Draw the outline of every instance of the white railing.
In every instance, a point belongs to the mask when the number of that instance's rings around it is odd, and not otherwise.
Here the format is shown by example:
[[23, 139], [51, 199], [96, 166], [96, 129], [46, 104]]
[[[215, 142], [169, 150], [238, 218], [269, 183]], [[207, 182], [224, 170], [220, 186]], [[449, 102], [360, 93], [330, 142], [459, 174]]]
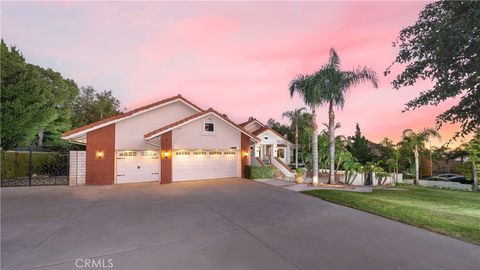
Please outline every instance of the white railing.
[[272, 165], [279, 169], [285, 176], [290, 177], [295, 177], [295, 173], [292, 172], [288, 166], [283, 164], [276, 159], [277, 158], [272, 158], [271, 161]]

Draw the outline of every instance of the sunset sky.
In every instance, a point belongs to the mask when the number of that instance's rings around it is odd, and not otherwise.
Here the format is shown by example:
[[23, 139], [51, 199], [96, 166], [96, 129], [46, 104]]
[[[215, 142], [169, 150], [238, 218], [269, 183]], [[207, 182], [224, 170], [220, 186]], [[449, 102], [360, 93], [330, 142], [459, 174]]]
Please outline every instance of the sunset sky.
[[[53, 69], [74, 80], [81, 86], [90, 85], [99, 90], [111, 89], [123, 106], [130, 109], [178, 94], [182, 95], [203, 108], [212, 107], [226, 114], [234, 121], [242, 122], [252, 115], [265, 123], [269, 118], [281, 119], [282, 112], [303, 106], [301, 100], [289, 97], [288, 84], [298, 73], [312, 73], [327, 61], [329, 48], [334, 47], [341, 56], [343, 69], [351, 69], [355, 66], [364, 65], [374, 68], [380, 79], [379, 89], [373, 89], [370, 84], [358, 86], [349, 93], [344, 110], [337, 112], [337, 119], [342, 125], [338, 133], [351, 136], [358, 121], [365, 136], [372, 141], [378, 141], [387, 136], [397, 141], [405, 128], [419, 129], [434, 126], [435, 116], [453, 104], [452, 99], [437, 107], [428, 107], [411, 112], [402, 113], [403, 105], [429, 86], [431, 82], [421, 82], [415, 86], [397, 91], [392, 89], [391, 81], [402, 68], [396, 65], [391, 76], [384, 77], [383, 72], [394, 60], [397, 50], [391, 45], [402, 28], [412, 24], [427, 2], [393, 2], [241, 3], [136, 3], [132, 2], [100, 3], [78, 3], [62, 2], [48, 3], [2, 2], [2, 38], [10, 45], [15, 45], [21, 50], [28, 62]], [[444, 142], [449, 139], [457, 127], [446, 126], [440, 130]], [[319, 111], [319, 125], [327, 121], [326, 107]]]

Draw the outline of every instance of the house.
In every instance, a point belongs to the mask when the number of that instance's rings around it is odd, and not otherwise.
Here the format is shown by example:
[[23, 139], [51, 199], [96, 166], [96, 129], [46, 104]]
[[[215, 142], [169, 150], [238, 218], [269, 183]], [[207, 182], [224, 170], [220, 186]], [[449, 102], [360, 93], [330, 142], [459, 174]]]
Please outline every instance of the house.
[[[197, 106], [180, 95], [178, 95], [72, 130], [63, 134], [62, 138], [73, 143], [86, 145], [85, 166], [85, 183], [92, 185], [106, 185], [110, 184], [155, 181], [162, 183], [202, 179], [237, 177], [243, 176], [244, 167], [251, 164], [252, 156], [257, 157], [251, 150], [270, 145], [259, 158], [273, 155], [283, 162], [288, 162], [288, 147], [282, 147], [280, 141], [285, 140], [261, 124], [264, 131], [257, 129], [251, 132], [252, 125], [238, 125], [212, 108], [204, 110]], [[281, 162], [272, 157], [270, 164], [274, 165]], [[259, 136], [263, 136], [264, 142], [273, 141], [263, 144]]]
[[290, 177], [294, 177], [294, 171], [286, 164], [290, 164], [294, 153], [294, 145], [283, 136], [268, 126], [263, 124], [258, 120], [250, 116], [249, 120], [239, 125], [249, 132], [258, 137], [260, 141], [255, 143], [251, 148], [252, 152], [251, 161], [252, 165], [271, 165], [278, 169], [284, 176]]

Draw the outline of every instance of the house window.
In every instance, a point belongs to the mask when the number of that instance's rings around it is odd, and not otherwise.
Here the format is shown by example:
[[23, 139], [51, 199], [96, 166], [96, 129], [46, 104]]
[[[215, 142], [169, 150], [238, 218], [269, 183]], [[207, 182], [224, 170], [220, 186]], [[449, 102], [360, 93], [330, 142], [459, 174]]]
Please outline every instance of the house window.
[[277, 157], [282, 158], [282, 159], [285, 158], [285, 149], [281, 148], [280, 147], [277, 151]]
[[215, 133], [215, 124], [212, 122], [204, 122], [204, 132], [207, 133]]
[[268, 137], [266, 136], [263, 138], [266, 140], [268, 140]]

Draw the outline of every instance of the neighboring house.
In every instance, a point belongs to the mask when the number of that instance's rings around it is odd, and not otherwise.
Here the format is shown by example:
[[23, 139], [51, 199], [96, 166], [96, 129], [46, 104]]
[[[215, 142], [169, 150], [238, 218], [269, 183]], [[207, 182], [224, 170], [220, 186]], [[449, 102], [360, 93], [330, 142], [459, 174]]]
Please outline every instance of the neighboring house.
[[[274, 138], [269, 149], [271, 157], [277, 157], [285, 163], [289, 162], [289, 152], [286, 142], [283, 143], [284, 147], [279, 143], [283, 138], [267, 129], [261, 132], [257, 129], [253, 132], [233, 122], [224, 115], [212, 109], [203, 110], [180, 95], [173, 97], [69, 131], [63, 134], [62, 138], [74, 143], [86, 145], [85, 172], [85, 184], [90, 185], [106, 185], [110, 184], [155, 181], [162, 183], [191, 180], [234, 177], [243, 177], [244, 166], [251, 165], [251, 149], [267, 145], [265, 137]], [[271, 163], [278, 166], [276, 159], [272, 159]]]
[[251, 149], [251, 161], [252, 165], [272, 165], [278, 169], [282, 174], [288, 177], [293, 177], [294, 173], [292, 169], [288, 167], [292, 159], [294, 145], [283, 136], [251, 116], [249, 120], [239, 125], [249, 132], [258, 137], [260, 141], [254, 144]]

